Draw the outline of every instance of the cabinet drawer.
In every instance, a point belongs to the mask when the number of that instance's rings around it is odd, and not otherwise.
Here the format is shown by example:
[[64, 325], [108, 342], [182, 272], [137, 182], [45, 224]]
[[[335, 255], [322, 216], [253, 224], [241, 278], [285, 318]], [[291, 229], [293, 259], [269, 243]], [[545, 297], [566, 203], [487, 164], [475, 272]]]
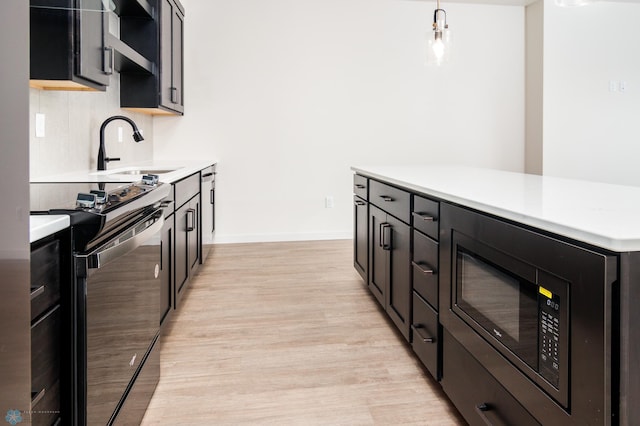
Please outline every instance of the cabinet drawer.
[[369, 185], [369, 201], [383, 210], [410, 225], [410, 194], [405, 191], [377, 181], [370, 180]]
[[[59, 420], [61, 407], [60, 382], [56, 381], [53, 385], [38, 394], [32, 396], [31, 423], [32, 426], [47, 426], [54, 425]], [[62, 424], [61, 422], [57, 424]]]
[[439, 370], [439, 350], [440, 330], [438, 322], [438, 315], [415, 291], [413, 294], [413, 319], [411, 327], [412, 335], [412, 346], [413, 350], [421, 361], [436, 380], [440, 379]]
[[443, 388], [451, 400], [470, 425], [485, 425], [489, 424], [502, 425], [518, 425], [526, 426], [539, 424], [522, 406], [514, 397], [499, 384], [487, 370], [446, 331], [443, 334], [443, 365], [442, 384]]
[[174, 184], [175, 192], [175, 207], [176, 209], [180, 207], [194, 196], [200, 192], [200, 173], [196, 173]]
[[60, 331], [61, 323], [60, 307], [59, 305], [52, 309], [44, 316], [31, 326], [31, 353], [32, 395], [36, 395], [49, 388], [59, 379], [60, 371], [60, 349], [61, 335]]
[[43, 313], [47, 309], [57, 303], [60, 297], [60, 271], [59, 248], [59, 241], [56, 240], [34, 249], [31, 253], [31, 319], [32, 321]]
[[368, 200], [368, 179], [362, 176], [356, 174], [354, 177], [354, 187], [353, 189], [354, 193], [365, 200]]
[[413, 226], [425, 234], [438, 241], [439, 227], [439, 202], [435, 201], [419, 196], [414, 196], [414, 205], [412, 213]]
[[414, 230], [413, 232], [414, 240], [414, 244], [412, 266], [413, 289], [431, 304], [437, 311], [438, 307], [438, 243], [426, 236]]

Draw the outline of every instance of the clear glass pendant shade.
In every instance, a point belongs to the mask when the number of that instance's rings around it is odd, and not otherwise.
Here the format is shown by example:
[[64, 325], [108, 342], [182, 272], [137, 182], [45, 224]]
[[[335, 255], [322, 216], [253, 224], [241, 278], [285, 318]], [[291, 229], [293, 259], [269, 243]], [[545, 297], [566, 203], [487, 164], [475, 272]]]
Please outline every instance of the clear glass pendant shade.
[[446, 12], [442, 9], [436, 9], [434, 12], [434, 17], [433, 30], [427, 34], [426, 61], [427, 65], [432, 65], [439, 66], [449, 61], [452, 44], [452, 36], [447, 23], [446, 22]]

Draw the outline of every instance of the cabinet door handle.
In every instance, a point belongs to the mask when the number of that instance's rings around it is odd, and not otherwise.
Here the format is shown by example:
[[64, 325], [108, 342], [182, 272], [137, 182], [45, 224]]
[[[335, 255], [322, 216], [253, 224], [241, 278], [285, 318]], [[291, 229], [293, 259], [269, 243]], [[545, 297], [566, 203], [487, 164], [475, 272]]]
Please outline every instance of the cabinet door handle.
[[109, 46], [105, 46], [103, 50], [103, 73], [110, 76], [113, 72], [114, 64], [114, 57], [115, 53], [113, 47]]
[[356, 189], [364, 189], [366, 188], [365, 185], [360, 184], [356, 184], [354, 185]]
[[210, 204], [214, 205], [214, 189], [211, 189], [210, 192]]
[[175, 87], [171, 87], [170, 90], [170, 99], [172, 103], [178, 103], [178, 89]]
[[41, 285], [41, 286], [32, 289], [30, 295], [30, 300], [33, 300], [39, 296], [44, 293], [46, 287], [45, 285]]
[[419, 325], [412, 325], [411, 328], [416, 335], [421, 339], [423, 343], [435, 343], [436, 339], [433, 337], [428, 336], [425, 334], [426, 330], [425, 329], [422, 325], [418, 324]]
[[421, 219], [424, 221], [436, 222], [437, 220], [438, 219], [433, 216], [431, 216], [425, 213], [413, 212], [412, 211], [412, 215]]
[[363, 206], [366, 204], [362, 201], [357, 200], [353, 203], [357, 206]]
[[[434, 275], [435, 273], [435, 271], [427, 265], [426, 265], [412, 261], [411, 263], [413, 267], [417, 268], [420, 272], [426, 275]], [[423, 265], [427, 267], [428, 269], [424, 268]]]
[[486, 426], [506, 426], [507, 423], [498, 418], [497, 414], [493, 414], [493, 422], [489, 417], [490, 413], [495, 413], [495, 407], [490, 404], [486, 403], [482, 403], [475, 406], [475, 410], [478, 415], [482, 421]]
[[380, 199], [381, 198], [386, 202], [391, 202], [395, 200], [392, 197], [384, 195], [380, 195]]
[[392, 246], [391, 237], [391, 225], [388, 223], [382, 223], [381, 226], [381, 244], [380, 244], [383, 250], [391, 250]]
[[187, 226], [186, 231], [189, 232], [193, 231], [195, 228], [195, 209], [190, 208], [188, 209], [187, 210], [187, 214], [186, 218], [187, 222]]

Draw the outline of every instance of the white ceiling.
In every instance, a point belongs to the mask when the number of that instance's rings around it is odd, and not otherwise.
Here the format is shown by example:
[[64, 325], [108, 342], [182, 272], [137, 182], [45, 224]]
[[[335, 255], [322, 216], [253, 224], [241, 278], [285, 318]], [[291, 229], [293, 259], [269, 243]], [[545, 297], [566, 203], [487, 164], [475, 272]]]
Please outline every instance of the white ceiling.
[[[455, 3], [478, 4], [486, 4], [505, 5], [524, 6], [535, 2], [539, 0], [441, 0], [441, 5], [448, 3]], [[407, 0], [410, 1], [419, 1], [426, 2], [435, 3], [436, 0]]]
[[[511, 5], [518, 6], [525, 6], [536, 2], [541, 0], [441, 0], [442, 4], [451, 3], [481, 4]], [[630, 3], [635, 3], [640, 5], [640, 0], [594, 0], [600, 2], [607, 2]], [[419, 1], [435, 3], [436, 0], [407, 0], [410, 1]]]

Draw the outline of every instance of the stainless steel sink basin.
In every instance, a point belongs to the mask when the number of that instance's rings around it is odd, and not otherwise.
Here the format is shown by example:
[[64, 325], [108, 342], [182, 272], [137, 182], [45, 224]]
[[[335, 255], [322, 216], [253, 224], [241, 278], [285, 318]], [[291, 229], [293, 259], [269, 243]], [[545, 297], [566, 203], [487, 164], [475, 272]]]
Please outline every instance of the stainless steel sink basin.
[[153, 174], [158, 175], [173, 172], [178, 169], [142, 169], [138, 170], [129, 170], [110, 173], [111, 174], [119, 174], [134, 175]]

